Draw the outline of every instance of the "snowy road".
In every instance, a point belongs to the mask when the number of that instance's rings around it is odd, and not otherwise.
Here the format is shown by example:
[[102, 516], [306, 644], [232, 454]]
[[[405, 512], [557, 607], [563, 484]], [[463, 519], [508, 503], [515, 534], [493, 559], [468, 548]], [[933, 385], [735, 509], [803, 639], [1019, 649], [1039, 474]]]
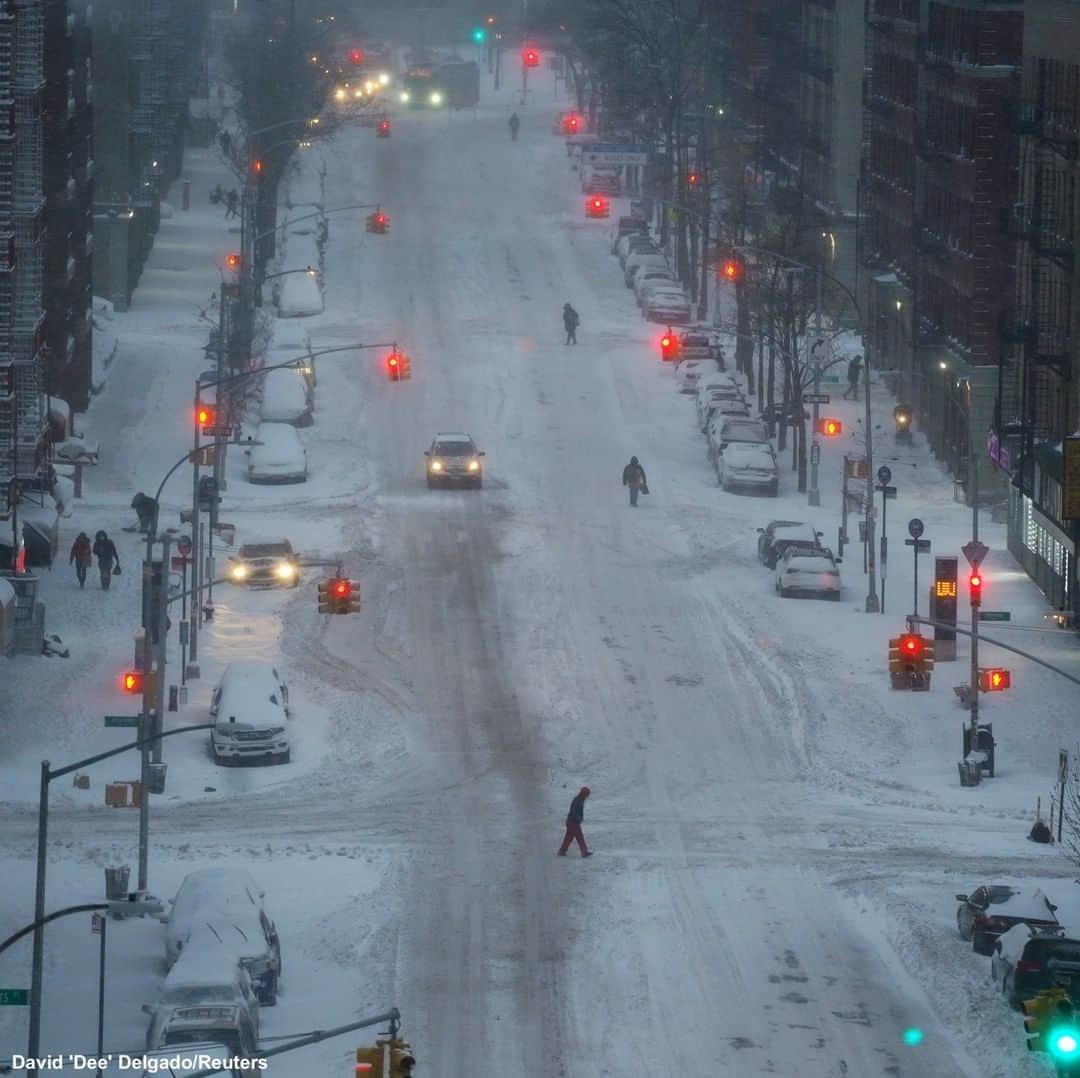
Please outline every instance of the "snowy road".
[[[603, 222], [587, 222], [548, 109], [525, 110], [520, 142], [506, 138], [509, 97], [474, 114], [397, 116], [391, 140], [347, 129], [327, 152], [326, 205], [379, 202], [392, 218], [387, 237], [335, 220], [327, 264], [327, 312], [312, 332], [319, 343], [396, 340], [413, 359], [413, 379], [392, 385], [382, 377], [380, 351], [320, 367], [312, 482], [297, 498], [232, 484], [230, 512], [306, 536], [305, 548], [341, 556], [365, 591], [359, 616], [318, 618], [311, 581], [294, 594], [250, 595], [224, 591], [206, 650], [279, 645], [301, 699], [325, 713], [291, 773], [219, 772], [178, 744], [194, 793], [153, 802], [153, 880], [165, 893], [194, 862], [246, 862], [277, 907], [287, 969], [281, 1003], [265, 1020], [275, 1036], [395, 1006], [427, 1071], [440, 1078], [598, 1074], [1033, 1075], [1016, 1019], [1006, 1019], [968, 954], [936, 964], [953, 890], [1001, 874], [1066, 872], [1046, 851], [1000, 836], [1025, 818], [1017, 808], [978, 813], [920, 778], [921, 753], [943, 755], [940, 715], [899, 724], [889, 695], [866, 690], [838, 640], [861, 630], [852, 603], [784, 604], [753, 560], [753, 528], [773, 515], [772, 505], [720, 494], [609, 251]], [[131, 819], [56, 800], [50, 830], [59, 856], [99, 864], [130, 858]], [[421, 453], [437, 430], [468, 430], [487, 453], [483, 492], [427, 491]], [[12, 806], [3, 827], [21, 895], [27, 886], [37, 816]], [[570, 796], [591, 787], [584, 829], [597, 856], [554, 857]], [[1017, 1026], [1008, 1055], [982, 1049], [970, 1015], [982, 1007]], [[53, 954], [45, 1033], [58, 1038], [77, 989], [57, 982], [62, 957]], [[631, 452], [645, 464], [653, 494], [629, 510], [618, 479]], [[341, 1041], [303, 1053], [305, 1074], [337, 1074], [348, 1055]], [[560, 307], [569, 299], [583, 316], [577, 349], [562, 345]], [[926, 905], [945, 912], [912, 941], [896, 926], [917, 921]], [[5, 734], [28, 754], [38, 747], [32, 731]], [[161, 394], [161, 379], [143, 370], [140, 386]], [[902, 1033], [914, 1025], [927, 1037], [916, 1050]], [[160, 970], [138, 968], [149, 992]]]

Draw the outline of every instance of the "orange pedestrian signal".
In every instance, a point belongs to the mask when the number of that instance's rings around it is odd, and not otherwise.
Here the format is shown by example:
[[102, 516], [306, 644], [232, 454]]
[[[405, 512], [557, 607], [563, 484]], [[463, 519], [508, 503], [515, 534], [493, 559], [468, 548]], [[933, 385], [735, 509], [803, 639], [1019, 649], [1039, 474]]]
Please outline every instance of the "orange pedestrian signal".
[[1001, 668], [992, 668], [979, 671], [979, 689], [984, 692], [992, 692], [1003, 691], [1011, 688], [1011, 671]]
[[144, 678], [143, 673], [138, 671], [127, 671], [122, 675], [121, 682], [122, 690], [128, 694], [139, 694], [143, 692]]
[[259, 158], [255, 158], [252, 163], [252, 171], [256, 176], [261, 175], [263, 168], [263, 161]]
[[230, 252], [226, 257], [225, 264], [228, 269], [236, 271], [240, 269], [241, 263], [241, 255], [236, 252]]
[[692, 187], [697, 186], [700, 180], [700, 176], [697, 172], [689, 172], [686, 179], [688, 185]]
[[817, 422], [815, 433], [830, 438], [839, 436], [842, 432], [843, 426], [841, 421], [834, 418], [821, 418]]
[[215, 413], [212, 407], [203, 405], [197, 408], [195, 413], [196, 423], [201, 428], [213, 425], [215, 420]]

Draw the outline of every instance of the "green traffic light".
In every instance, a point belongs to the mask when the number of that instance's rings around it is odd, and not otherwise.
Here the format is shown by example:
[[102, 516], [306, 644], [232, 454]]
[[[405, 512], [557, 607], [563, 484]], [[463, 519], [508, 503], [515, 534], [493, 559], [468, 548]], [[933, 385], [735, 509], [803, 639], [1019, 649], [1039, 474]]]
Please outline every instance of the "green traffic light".
[[1058, 1060], [1071, 1060], [1080, 1058], [1080, 1033], [1072, 1028], [1060, 1028], [1053, 1031], [1050, 1038], [1051, 1052]]
[[472, 32], [472, 39], [475, 44], [483, 44], [486, 39], [486, 29], [477, 26]]

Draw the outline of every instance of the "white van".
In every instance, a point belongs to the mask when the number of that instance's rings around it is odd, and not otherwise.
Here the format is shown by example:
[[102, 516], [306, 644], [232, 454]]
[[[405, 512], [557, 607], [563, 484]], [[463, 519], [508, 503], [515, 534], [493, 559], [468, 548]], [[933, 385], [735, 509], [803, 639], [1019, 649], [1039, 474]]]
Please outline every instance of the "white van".
[[255, 660], [229, 664], [211, 698], [210, 714], [216, 723], [209, 736], [210, 749], [215, 763], [229, 765], [247, 761], [287, 763], [291, 760], [291, 745], [288, 727], [288, 693], [271, 664]]

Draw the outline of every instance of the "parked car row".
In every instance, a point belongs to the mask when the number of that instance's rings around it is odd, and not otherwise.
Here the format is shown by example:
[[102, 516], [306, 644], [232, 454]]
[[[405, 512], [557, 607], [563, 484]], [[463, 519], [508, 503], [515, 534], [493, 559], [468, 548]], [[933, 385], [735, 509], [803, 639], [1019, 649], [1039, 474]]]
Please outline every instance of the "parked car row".
[[759, 561], [774, 572], [774, 588], [781, 597], [810, 596], [839, 599], [842, 593], [842, 584], [839, 568], [840, 559], [835, 558], [831, 550], [821, 543], [822, 533], [802, 522], [786, 520], [773, 520], [763, 528], [758, 528], [757, 552]]
[[983, 885], [968, 894], [957, 894], [957, 928], [962, 939], [971, 941], [974, 952], [991, 958], [990, 972], [994, 987], [1002, 992], [1011, 1008], [1019, 1009], [1022, 1003], [1049, 989], [1060, 988], [1066, 991], [1074, 1005], [1080, 1006], [1080, 936], [1069, 933], [1056, 916], [1057, 908], [1040, 889], [1023, 890], [1003, 885]]
[[145, 1003], [142, 1010], [151, 1017], [145, 1041], [148, 1049], [205, 1044], [222, 1046], [235, 1058], [254, 1059], [258, 1052], [260, 1005], [271, 1006], [277, 1003], [282, 968], [279, 935], [262, 902], [264, 895], [247, 871], [230, 868], [197, 870], [185, 878], [167, 913], [160, 915], [166, 925], [165, 942], [166, 976], [156, 1003]]
[[626, 286], [633, 289], [638, 304], [646, 320], [672, 325], [690, 323], [691, 313], [689, 299], [655, 240], [649, 235], [647, 222], [631, 217], [621, 217], [612, 235], [611, 251], [619, 260]]
[[[275, 326], [273, 339], [264, 357], [264, 366], [270, 368], [261, 380], [259, 419], [253, 445], [245, 450], [247, 457], [247, 475], [249, 482], [265, 484], [305, 482], [308, 474], [307, 452], [297, 430], [314, 423], [315, 364], [309, 335], [301, 324], [279, 319]], [[295, 362], [296, 366], [282, 367], [278, 365]]]

